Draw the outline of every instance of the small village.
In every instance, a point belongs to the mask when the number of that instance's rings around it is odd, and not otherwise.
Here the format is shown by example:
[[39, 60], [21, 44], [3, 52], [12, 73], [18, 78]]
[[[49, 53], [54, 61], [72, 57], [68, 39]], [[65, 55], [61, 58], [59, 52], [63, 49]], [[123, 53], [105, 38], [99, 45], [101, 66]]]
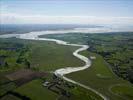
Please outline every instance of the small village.
[[73, 87], [75, 86], [67, 82], [62, 79], [60, 78], [62, 77], [57, 77], [54, 73], [52, 79], [53, 80], [47, 81], [45, 81], [43, 85], [45, 87], [51, 91], [63, 96], [65, 96], [69, 98], [72, 94], [69, 92], [69, 89], [75, 88]]

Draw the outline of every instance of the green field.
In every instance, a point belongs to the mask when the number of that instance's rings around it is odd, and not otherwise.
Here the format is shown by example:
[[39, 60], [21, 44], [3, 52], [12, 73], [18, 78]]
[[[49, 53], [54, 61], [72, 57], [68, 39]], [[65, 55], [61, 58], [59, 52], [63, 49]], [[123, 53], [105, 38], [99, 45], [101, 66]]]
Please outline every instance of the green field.
[[114, 86], [111, 88], [111, 91], [122, 97], [124, 97], [126, 99], [132, 100], [133, 96], [133, 87], [132, 87], [128, 85], [123, 84], [119, 84]]
[[[125, 36], [123, 39], [123, 35], [116, 35], [116, 37], [111, 35], [107, 36], [102, 35], [100, 38], [99, 35], [82, 34], [78, 33], [77, 35], [73, 34], [53, 35], [49, 35], [45, 37], [61, 39], [68, 41], [72, 43], [84, 44], [88, 44], [92, 47], [89, 50], [91, 51], [84, 51], [80, 53], [82, 54], [89, 58], [90, 56], [94, 56], [97, 58], [93, 60], [92, 61], [92, 66], [89, 68], [83, 71], [81, 71], [67, 75], [67, 77], [68, 77], [76, 81], [86, 85], [96, 90], [104, 95], [108, 98], [112, 100], [126, 100], [132, 100], [133, 98], [133, 85], [127, 81], [120, 78], [114, 73], [113, 72], [114, 70], [111, 65], [106, 61], [109, 61], [113, 63], [119, 61], [120, 68], [124, 68], [120, 66], [125, 66], [126, 70], [128, 68], [132, 68], [131, 64], [131, 57], [132, 53], [131, 48], [132, 50], [130, 37], [133, 35]], [[19, 44], [20, 45], [21, 43], [21, 48], [18, 50], [8, 50], [3, 49], [4, 45], [0, 45], [2, 49], [1, 53], [2, 56], [6, 56], [5, 60], [8, 64], [8, 67], [4, 67], [7, 65], [4, 61], [4, 63], [1, 67], [1, 75], [3, 76], [7, 74], [8, 72], [18, 70], [22, 68], [27, 68], [32, 69], [38, 71], [44, 71], [48, 72], [53, 71], [59, 68], [73, 66], [73, 67], [80, 66], [84, 65], [84, 62], [83, 62], [72, 55], [73, 51], [74, 51], [79, 48], [77, 47], [59, 45], [53, 42], [41, 41], [21, 40], [13, 38], [11, 39], [2, 39], [0, 42], [2, 44], [7, 43], [7, 45], [9, 45], [8, 43], [14, 44], [9, 47], [11, 48]], [[43, 98], [49, 98], [49, 100], [55, 100], [55, 98], [59, 98], [59, 100], [67, 100], [68, 98], [63, 97], [54, 93], [50, 91], [46, 88], [41, 85], [45, 81], [41, 79], [37, 79], [23, 85], [17, 88], [13, 82], [9, 82], [9, 84], [5, 84], [8, 80], [3, 77], [2, 77], [0, 81], [1, 95], [2, 95], [9, 91], [14, 91], [20, 94], [30, 98], [34, 100], [43, 100]], [[91, 91], [87, 90], [75, 85], [75, 88], [71, 89], [66, 89], [72, 93], [71, 99], [70, 97], [69, 100], [87, 100], [85, 99], [93, 100], [97, 100], [101, 99], [100, 97]], [[103, 56], [106, 52], [110, 52], [111, 56]], [[10, 97], [14, 99], [14, 97], [10, 95], [7, 95], [1, 99]], [[120, 44], [125, 42], [122, 41], [129, 41], [126, 43], [129, 43], [122, 46]], [[52, 76], [48, 76], [46, 80], [50, 80]], [[127, 51], [121, 54], [122, 50], [123, 50]], [[115, 41], [113, 41], [113, 43], [111, 38], [115, 39]], [[21, 63], [18, 63], [18, 58]], [[28, 66], [27, 62], [31, 64]], [[13, 61], [12, 60], [12, 58], [14, 63], [9, 63]], [[123, 60], [127, 60], [124, 63]], [[128, 61], [130, 62], [128, 65]], [[116, 52], [117, 50], [117, 53], [113, 53]], [[90, 45], [92, 43], [93, 45]]]
[[58, 97], [57, 96], [55, 93], [54, 93], [48, 90], [47, 88], [43, 87], [42, 82], [44, 81], [40, 80], [34, 80], [16, 89], [15, 91], [30, 98], [32, 99], [30, 100], [43, 100], [45, 97], [45, 99], [48, 98], [49, 100], [53, 100]]
[[[131, 86], [133, 85], [128, 82], [122, 79], [121, 79], [115, 75], [114, 74], [111, 70], [107, 64], [100, 55], [97, 55], [97, 54], [86, 51], [85, 51], [80, 54], [82, 54], [86, 56], [94, 56], [97, 58], [94, 60], [92, 60], [92, 66], [86, 70], [77, 72], [76, 73], [72, 73], [66, 76], [68, 77], [83, 84], [87, 85], [93, 88], [98, 91], [112, 100], [124, 100], [125, 96], [123, 94], [121, 97], [116, 95], [115, 92], [113, 92], [109, 89], [113, 86], [119, 84], [124, 84], [130, 86], [128, 87], [133, 87]], [[131, 96], [129, 100], [132, 99], [131, 92], [129, 95]], [[127, 88], [127, 89], [131, 90], [129, 89], [133, 90], [132, 88]], [[123, 92], [123, 93], [127, 93], [125, 92], [127, 91]], [[81, 76], [79, 77], [76, 76]], [[121, 88], [123, 88], [122, 86]]]
[[71, 42], [71, 43], [86, 44], [90, 46], [89, 51], [96, 53], [101, 55], [107, 63], [109, 63], [110, 66], [114, 73], [118, 76], [133, 83], [133, 49], [133, 33], [131, 32], [113, 32], [112, 33], [108, 33], [88, 34], [76, 33], [61, 34], [51, 35], [39, 36], [41, 37], [54, 38]]
[[[27, 64], [27, 60], [30, 64], [30, 67], [37, 70], [46, 71], [53, 71], [59, 68], [66, 67], [73, 67], [80, 66], [84, 65], [84, 62], [83, 62], [77, 58], [72, 55], [72, 54], [75, 50], [79, 48], [80, 47], [67, 46], [59, 45], [53, 42], [41, 41], [35, 41], [21, 40], [13, 38], [14, 39], [2, 39], [0, 42], [2, 44], [6, 43], [15, 44], [9, 48], [14, 48], [14, 45], [18, 44], [26, 46], [29, 49], [23, 53], [23, 49], [20, 48], [20, 50], [1, 50], [0, 55], [0, 56], [2, 55], [6, 56], [4, 63], [5, 63], [6, 60], [8, 63], [8, 67], [0, 66], [1, 71], [7, 71], [11, 69], [14, 70], [20, 68], [29, 68], [24, 64]], [[11, 52], [9, 53], [2, 53], [4, 52]], [[18, 61], [23, 63], [19, 63], [17, 62]], [[3, 48], [3, 46], [0, 47]], [[20, 61], [21, 60], [23, 61]]]
[[84, 65], [84, 62], [83, 62], [77, 58], [72, 55], [72, 54], [75, 50], [79, 48], [80, 47], [65, 46], [56, 44], [56, 43], [53, 42], [41, 41], [40, 42], [36, 41], [32, 42], [28, 44], [31, 46], [31, 55], [30, 59], [31, 63], [31, 67], [33, 67], [37, 68], [42, 71], [42, 70], [45, 71], [53, 71], [59, 68], [66, 67], [71, 67], [71, 66], [73, 67], [80, 66]]
[[27, 68], [27, 64], [28, 60], [29, 50], [27, 46], [20, 42], [17, 42], [16, 38], [15, 40], [13, 39], [0, 39], [0, 70], [1, 72], [12, 71], [22, 68]]
[[[58, 45], [53, 42], [41, 41], [33, 41], [14, 39], [3, 39], [3, 41], [2, 43], [8, 42], [14, 44], [17, 42], [17, 43], [25, 45], [28, 47], [28, 51], [27, 51], [25, 56], [22, 57], [25, 58], [30, 62], [30, 69], [32, 69], [38, 71], [53, 71], [59, 68], [73, 66], [73, 67], [80, 66], [84, 65], [84, 62], [83, 62], [72, 55], [73, 51], [74, 51], [80, 47], [76, 47], [68, 46]], [[49, 98], [49, 100], [56, 100], [54, 99], [60, 97], [60, 99], [61, 100], [67, 99], [66, 97], [61, 97], [58, 95], [50, 91], [45, 87], [41, 86], [44, 81], [40, 79], [34, 80], [30, 82], [19, 87], [13, 87], [14, 83], [10, 82], [7, 78], [1, 77], [1, 84], [5, 84], [4, 85], [0, 85], [1, 87], [1, 91], [2, 95], [9, 91], [14, 91], [20, 94], [20, 95], [28, 97], [32, 99], [33, 100], [42, 100], [45, 98]], [[71, 98], [68, 99], [70, 100], [86, 100], [87, 97], [90, 100], [94, 100], [92, 99], [99, 100], [102, 98], [100, 97], [91, 91], [85, 89], [78, 86], [77, 87], [76, 85], [74, 89], [69, 89], [69, 90], [72, 94]], [[2, 68], [2, 73], [1, 71], [2, 76], [6, 75], [9, 71], [10, 72], [21, 69], [22, 68], [28, 68], [24, 66], [14, 69], [10, 71], [10, 69], [12, 69], [12, 66], [11, 66], [3, 68], [5, 69], [4, 71]], [[2, 98], [2, 99], [6, 99], [10, 97], [15, 99], [18, 98], [11, 95], [7, 95]], [[13, 54], [20, 53], [17, 51], [9, 51]], [[50, 78], [53, 76], [48, 77], [47, 75], [47, 80], [51, 80]], [[9, 85], [4, 83], [8, 82], [9, 81]], [[17, 59], [17, 55], [15, 55], [16, 57]], [[16, 61], [15, 63], [17, 63]], [[14, 40], [16, 41], [13, 41]], [[5, 71], [7, 72], [4, 72]]]
[[[112, 100], [126, 100], [131, 100], [133, 99], [132, 94], [133, 96], [133, 92], [131, 92], [133, 89], [133, 85], [127, 81], [123, 80], [123, 79], [118, 77], [114, 72], [113, 74], [114, 69], [110, 63], [115, 64], [115, 62], [119, 63], [119, 69], [120, 75], [129, 75], [127, 74], [126, 73], [127, 69], [131, 69], [132, 67], [131, 58], [132, 60], [132, 37], [133, 37], [132, 33], [120, 33], [114, 34], [116, 33], [104, 34], [84, 34], [76, 33], [78, 34], [71, 33], [69, 34], [63, 34], [41, 36], [40, 37], [54, 38], [71, 42], [71, 43], [88, 44], [89, 44], [90, 48], [89, 51], [85, 51], [81, 53], [87, 57], [91, 56], [95, 56], [97, 58], [93, 60], [92, 61], [92, 66], [86, 70], [74, 73], [72, 73], [66, 76], [74, 80], [89, 86], [95, 89]], [[112, 56], [107, 56], [105, 55], [109, 53]], [[122, 86], [117, 86], [120, 84]], [[124, 86], [122, 85], [126, 85], [126, 87]], [[106, 62], [108, 61], [109, 63]], [[131, 63], [126, 63], [129, 62]], [[120, 73], [122, 72], [123, 74]], [[76, 77], [79, 76], [81, 77]], [[123, 67], [124, 65], [124, 69]]]
[[86, 91], [88, 90], [82, 88], [78, 86], [75, 86], [75, 88], [71, 89], [68, 88], [67, 90], [71, 93], [71, 97], [67, 98], [68, 97], [64, 97], [60, 95], [58, 95], [55, 93], [49, 90], [41, 84], [44, 82], [44, 81], [40, 79], [36, 80], [34, 80], [16, 89], [15, 92], [16, 92], [27, 97], [28, 97], [33, 100], [43, 100], [45, 98], [47, 100], [56, 100], [58, 98], [60, 100], [87, 100], [85, 99], [92, 100], [101, 100], [103, 99], [94, 93], [90, 91]]

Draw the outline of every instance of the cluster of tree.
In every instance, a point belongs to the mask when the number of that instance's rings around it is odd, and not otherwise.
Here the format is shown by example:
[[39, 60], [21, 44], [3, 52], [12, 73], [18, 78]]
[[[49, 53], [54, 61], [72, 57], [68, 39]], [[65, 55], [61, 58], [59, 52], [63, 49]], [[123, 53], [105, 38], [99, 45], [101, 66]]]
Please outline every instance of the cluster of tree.
[[[108, 40], [109, 41], [103, 41], [102, 38], [103, 36], [102, 35], [100, 36], [99, 34], [99, 39], [89, 39], [88, 44], [89, 45], [90, 45], [89, 51], [91, 51], [99, 54], [103, 56], [106, 61], [110, 64], [113, 70], [118, 76], [130, 81], [131, 82], [133, 83], [133, 51], [132, 53], [133, 47], [132, 48], [133, 43], [133, 39], [131, 39], [133, 36], [133, 35], [130, 34], [125, 36], [125, 34], [115, 35], [116, 34], [111, 34], [111, 36], [109, 39], [109, 35], [103, 37], [106, 38], [107, 36]], [[117, 38], [115, 39], [111, 38], [113, 37]], [[97, 36], [96, 38], [98, 38]]]
[[29, 47], [26, 45], [25, 45], [22, 43], [9, 42], [8, 40], [6, 41], [4, 41], [0, 40], [0, 68], [4, 69], [3, 68], [8, 70], [9, 69], [13, 67], [20, 66], [27, 67], [25, 68], [30, 68], [30, 60], [29, 62], [27, 55], [28, 57]]
[[29, 50], [29, 48], [27, 47], [23, 48], [22, 48], [18, 57], [16, 61], [16, 63], [20, 64], [24, 64], [27, 68], [30, 68], [30, 62], [27, 57], [28, 56], [25, 56]]

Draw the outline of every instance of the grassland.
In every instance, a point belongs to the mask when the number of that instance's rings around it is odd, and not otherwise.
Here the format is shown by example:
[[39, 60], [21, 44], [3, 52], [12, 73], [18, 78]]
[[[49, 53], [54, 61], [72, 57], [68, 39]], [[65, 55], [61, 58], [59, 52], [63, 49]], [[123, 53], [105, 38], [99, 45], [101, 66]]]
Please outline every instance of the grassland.
[[[25, 58], [30, 62], [30, 67], [27, 67], [23, 66], [12, 70], [8, 70], [13, 66], [8, 65], [10, 66], [4, 68], [5, 70], [2, 69], [1, 76], [2, 76], [0, 81], [1, 83], [0, 87], [1, 89], [1, 96], [5, 94], [9, 91], [13, 91], [19, 94], [19, 95], [27, 97], [33, 100], [44, 100], [42, 99], [46, 98], [46, 100], [55, 100], [55, 98], [59, 98], [59, 100], [81, 100], [86, 100], [86, 98], [90, 100], [94, 100], [93, 99], [97, 100], [101, 100], [101, 97], [100, 97], [94, 93], [78, 86], [74, 86], [76, 87], [73, 89], [66, 89], [72, 93], [72, 95], [69, 99], [63, 96], [58, 95], [53, 92], [52, 92], [45, 87], [43, 87], [42, 83], [45, 81], [41, 79], [34, 80], [19, 87], [14, 84], [15, 83], [5, 78], [6, 73], [7, 74], [13, 72], [16, 70], [18, 70], [24, 68], [32, 69], [38, 71], [53, 71], [59, 68], [73, 66], [73, 67], [80, 66], [84, 65], [84, 62], [81, 61], [72, 55], [73, 51], [74, 51], [79, 47], [72, 47], [68, 46], [58, 45], [53, 42], [35, 41], [21, 40], [13, 38], [11, 39], [3, 39], [3, 41], [1, 44], [6, 42], [14, 44], [16, 43], [25, 45], [29, 48], [28, 49], [27, 53], [22, 57]], [[9, 98], [20, 99], [10, 94], [0, 98], [5, 100]], [[13, 51], [15, 52], [9, 51], [13, 54], [17, 54], [15, 58], [19, 57], [20, 53], [17, 51]], [[47, 80], [51, 80], [52, 75], [51, 77], [47, 76]], [[17, 63], [17, 60], [15, 60], [15, 63]], [[8, 83], [10, 84], [5, 84]], [[4, 83], [4, 87], [3, 85]]]
[[[122, 79], [123, 78], [126, 78], [121, 76], [123, 75], [127, 77], [127, 69], [132, 69], [132, 45], [132, 33], [119, 33], [99, 34], [84, 34], [76, 33], [78, 34], [70, 33], [70, 34], [54, 35], [41, 36], [41, 37], [54, 38], [71, 42], [72, 43], [86, 44], [90, 45], [90, 51], [85, 51], [81, 53], [87, 57], [91, 56], [95, 56], [97, 58], [94, 60], [92, 60], [92, 65], [89, 69], [82, 71], [74, 73], [68, 75], [66, 76], [76, 81], [80, 82], [89, 86], [95, 89], [103, 94], [112, 100], [132, 100], [133, 98], [132, 96], [133, 94], [131, 91], [133, 90], [133, 85], [129, 82]], [[121, 78], [120, 78], [114, 73], [114, 69], [113, 67], [115, 63], [115, 62], [119, 62], [118, 71], [116, 71], [120, 73], [120, 75], [118, 76], [123, 77]], [[110, 56], [105, 56], [109, 54]], [[110, 62], [113, 63], [113, 64], [110, 64]], [[131, 73], [130, 77], [132, 75]], [[81, 77], [76, 77], [79, 76]], [[124, 65], [124, 69], [123, 67]]]
[[31, 63], [31, 66], [37, 68], [42, 71], [53, 71], [59, 68], [65, 67], [69, 67], [74, 66], [72, 67], [80, 66], [84, 65], [84, 62], [83, 62], [77, 58], [72, 55], [73, 52], [78, 48], [80, 47], [76, 47], [68, 46], [58, 45], [53, 42], [41, 41], [42, 42], [35, 41], [33, 42], [32, 40], [31, 44], [29, 43], [31, 47], [31, 55], [30, 59]]
[[[86, 56], [94, 56], [97, 58], [94, 60], [92, 60], [92, 65], [89, 69], [82, 71], [74, 73], [72, 73], [66, 76], [76, 81], [80, 82], [93, 88], [112, 100], [125, 100], [123, 99], [127, 97], [123, 96], [125, 95], [119, 96], [115, 94], [117, 92], [113, 92], [111, 89], [113, 85], [114, 87], [116, 84], [116, 89], [118, 84], [123, 84], [129, 86], [127, 89], [129, 91], [128, 89], [131, 88], [129, 89], [133, 90], [131, 87], [132, 87], [132, 84], [118, 77], [114, 74], [113, 74], [111, 70], [107, 64], [102, 57], [103, 56], [97, 55], [97, 54], [86, 51], [81, 53]], [[132, 99], [132, 95], [131, 94], [133, 93], [128, 94], [128, 91], [127, 94], [131, 97], [129, 97], [130, 99], [128, 100]], [[123, 93], [123, 94], [127, 92], [126, 91], [124, 92]], [[120, 88], [123, 89], [123, 87]], [[79, 76], [81, 77], [76, 77]], [[81, 78], [82, 77], [84, 78]]]
[[[9, 69], [15, 70], [15, 68], [28, 68], [28, 66], [24, 65], [28, 63], [26, 62], [29, 62], [29, 67], [30, 67], [36, 70], [47, 71], [53, 71], [59, 68], [65, 67], [69, 67], [74, 66], [72, 67], [80, 66], [84, 65], [84, 62], [83, 62], [77, 58], [72, 55], [72, 54], [78, 47], [68, 46], [58, 45], [55, 43], [54, 42], [40, 41], [21, 40], [13, 38], [14, 39], [6, 39], [1, 42], [2, 45], [3, 43], [4, 45], [5, 41], [11, 44], [19, 44], [23, 45], [27, 47], [27, 50], [20, 48], [20, 52], [19, 50], [11, 51], [13, 50], [1, 50], [3, 51], [0, 55], [2, 55], [6, 56], [6, 58], [4, 62], [4, 64], [6, 60], [9, 59], [8, 64], [9, 67], [5, 67], [1, 65], [0, 64], [1, 71], [7, 71]], [[2, 53], [4, 52], [11, 52], [9, 53]], [[14, 48], [14, 46], [9, 47], [12, 48]], [[24, 63], [21, 63], [22, 61]], [[19, 61], [20, 63], [18, 63]], [[19, 67], [20, 66], [22, 67]]]
[[[87, 57], [94, 56], [97, 58], [93, 60], [92, 61], [92, 66], [86, 70], [74, 73], [67, 75], [67, 77], [71, 78], [74, 80], [89, 86], [93, 88], [112, 100], [132, 100], [133, 98], [133, 93], [132, 95], [133, 88], [132, 84], [120, 78], [113, 73], [112, 66], [109, 65], [105, 60], [106, 60], [103, 55], [98, 52], [95, 52], [95, 50], [100, 51], [100, 52], [106, 50], [106, 51], [110, 50], [114, 50], [118, 51], [121, 47], [116, 45], [111, 48], [111, 46], [113, 43], [108, 46], [107, 47], [108, 42], [112, 36], [108, 38], [105, 37], [107, 36], [99, 37], [94, 35], [86, 34], [79, 34], [81, 33], [75, 35], [73, 34], [63, 34], [63, 36], [57, 35], [58, 36], [54, 35], [49, 35], [45, 37], [54, 38], [65, 40], [68, 41], [72, 43], [84, 44], [88, 44], [92, 43], [91, 48], [92, 46], [94, 47], [94, 43], [96, 43], [95, 46], [96, 45], [94, 50], [81, 52], [81, 54], [85, 55]], [[2, 40], [11, 43], [19, 43], [27, 46], [28, 48], [28, 53], [23, 53], [23, 49], [21, 54], [21, 52], [17, 52], [17, 51], [10, 53], [9, 52], [11, 58], [15, 53], [15, 58], [17, 59], [18, 58], [27, 59], [28, 62], [30, 62], [30, 67], [27, 67], [24, 62], [19, 65], [20, 67], [15, 66], [12, 68], [11, 64], [10, 63], [8, 67], [4, 67], [6, 65], [5, 62], [3, 68], [1, 69], [4, 76], [9, 71], [11, 70], [4, 70], [7, 69], [13, 69], [12, 71], [17, 70], [23, 68], [27, 68], [32, 69], [38, 71], [53, 71], [56, 69], [64, 67], [74, 66], [74, 67], [78, 66], [82, 66], [84, 63], [72, 55], [72, 52], [78, 48], [79, 47], [73, 47], [58, 45], [53, 42], [36, 41], [22, 40], [16, 39], [12, 38], [14, 39], [8, 39]], [[2, 82], [0, 79], [0, 86], [2, 95], [9, 91], [14, 91], [20, 94], [28, 97], [34, 100], [42, 100], [45, 98], [50, 100], [55, 100], [55, 98], [59, 98], [59, 100], [63, 100], [67, 99], [54, 93], [50, 91], [46, 88], [41, 85], [45, 81], [41, 79], [34, 80], [30, 82], [19, 87], [16, 87], [14, 83], [8, 82], [11, 84], [3, 84], [9, 81], [8, 80], [4, 78], [2, 78]], [[68, 99], [70, 100], [87, 100], [85, 99], [93, 100], [97, 100], [101, 99], [99, 96], [92, 92], [77, 86], [74, 87], [76, 88], [71, 89], [67, 89], [73, 94], [72, 97]], [[129, 50], [130, 49], [132, 48], [128, 44], [124, 46], [123, 47], [127, 46], [130, 54], [124, 53], [124, 55], [122, 56], [115, 55], [112, 57], [116, 58], [116, 57], [122, 60], [125, 55], [130, 58], [131, 50]], [[122, 37], [118, 35], [115, 39], [119, 40], [118, 36]], [[99, 45], [99, 43], [104, 43], [104, 45]], [[17, 65], [15, 64], [17, 60], [14, 60], [14, 65]], [[100, 39], [98, 42], [96, 38]], [[20, 54], [23, 56], [19, 57], [18, 55], [21, 55]], [[7, 98], [10, 97], [7, 94]], [[105, 41], [100, 41], [103, 39]], [[4, 54], [8, 54], [9, 53], [4, 53]], [[128, 69], [131, 65], [127, 65], [129, 66]], [[127, 43], [130, 43], [131, 39], [130, 41]], [[3, 72], [6, 71], [7, 72], [6, 73]], [[89, 41], [90, 43], [87, 42]], [[49, 76], [48, 79], [49, 81]], [[2, 53], [3, 54], [3, 50]]]
[[120, 96], [124, 97], [125, 99], [132, 100], [133, 96], [133, 87], [130, 87], [132, 86], [121, 84], [123, 85], [119, 84], [117, 85], [112, 87], [111, 90], [113, 92]]
[[29, 51], [27, 46], [22, 43], [13, 42], [11, 42], [15, 40], [1, 39], [0, 42], [0, 71], [4, 71], [2, 72], [7, 71], [16, 70], [20, 68], [24, 68], [24, 67], [26, 68], [27, 67], [28, 57], [28, 51]]
[[[57, 94], [51, 91], [42, 85], [42, 84], [44, 81], [40, 79], [36, 79], [38, 80], [34, 80], [16, 89], [15, 92], [19, 93], [20, 94], [30, 98], [32, 100], [43, 100], [45, 98], [47, 100], [54, 100], [58, 98], [58, 100], [87, 100], [85, 99], [92, 100], [101, 100], [103, 99], [94, 93], [78, 86], [76, 86], [73, 88], [66, 88], [68, 92], [69, 91], [71, 94], [72, 95], [68, 98], [64, 96], [60, 95]], [[47, 76], [47, 80], [51, 80], [48, 78]]]
[[50, 91], [46, 88], [44, 88], [42, 84], [42, 80], [34, 80], [16, 89], [15, 91], [21, 94], [31, 98], [31, 100], [41, 100], [46, 99], [46, 98], [50, 100], [55, 100], [53, 99], [57, 98], [57, 95], [54, 93]]
[[[58, 34], [46, 35], [42, 35], [38, 37], [51, 38], [52, 38], [66, 41], [72, 43], [83, 44], [87, 44], [88, 39], [88, 35], [87, 34], [79, 33], [74, 34], [76, 33], [68, 33], [66, 34]], [[89, 35], [90, 37], [90, 34]]]

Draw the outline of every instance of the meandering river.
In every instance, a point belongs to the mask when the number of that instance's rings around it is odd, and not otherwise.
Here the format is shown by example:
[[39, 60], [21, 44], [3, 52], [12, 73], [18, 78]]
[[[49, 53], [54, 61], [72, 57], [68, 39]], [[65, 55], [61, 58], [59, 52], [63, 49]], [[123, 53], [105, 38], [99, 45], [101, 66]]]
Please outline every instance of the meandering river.
[[0, 38], [8, 38], [15, 37], [21, 39], [36, 40], [52, 41], [58, 43], [56, 44], [71, 46], [76, 46], [80, 48], [76, 50], [73, 53], [74, 56], [81, 60], [85, 62], [85, 65], [84, 66], [70, 67], [66, 67], [55, 70], [54, 73], [56, 76], [61, 77], [65, 80], [78, 85], [82, 87], [92, 91], [99, 95], [100, 96], [105, 100], [107, 100], [107, 98], [102, 94], [95, 90], [90, 87], [75, 81], [64, 76], [64, 75], [74, 72], [84, 70], [90, 67], [91, 65], [91, 61], [86, 57], [78, 53], [80, 52], [88, 49], [89, 47], [88, 45], [84, 45], [74, 44], [69, 43], [65, 41], [54, 39], [42, 38], [38, 37], [41, 35], [52, 34], [59, 34], [59, 33], [63, 34], [65, 32], [61, 31], [43, 31], [41, 32], [31, 32], [23, 34], [10, 34], [0, 35]]

